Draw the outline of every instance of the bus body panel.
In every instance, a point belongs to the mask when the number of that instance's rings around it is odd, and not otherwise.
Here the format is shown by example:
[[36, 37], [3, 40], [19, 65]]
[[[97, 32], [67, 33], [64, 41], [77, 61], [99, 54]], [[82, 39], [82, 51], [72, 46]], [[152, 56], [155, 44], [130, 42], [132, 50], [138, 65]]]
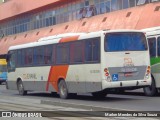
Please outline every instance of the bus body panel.
[[[145, 79], [145, 77], [146, 71], [148, 66], [150, 66], [149, 55], [148, 51], [142, 52], [141, 51], [136, 53], [132, 52], [126, 52], [130, 54], [125, 55], [125, 51], [124, 53], [106, 53], [105, 56], [107, 60], [108, 61], [104, 61], [103, 66], [104, 64], [103, 69], [107, 68], [109, 70], [110, 78], [108, 81], [106, 76], [105, 80], [104, 78], [102, 85], [103, 85], [103, 89], [108, 88], [116, 88], [128, 86], [132, 87], [133, 86], [146, 86], [149, 84], [151, 84], [151, 79], [150, 75], [148, 79]], [[145, 61], [144, 58], [147, 59], [149, 60], [147, 61]], [[115, 81], [114, 79], [114, 75], [116, 76]], [[138, 80], [138, 85], [137, 83]], [[105, 76], [105, 73], [104, 74]]]
[[31, 91], [33, 90], [46, 91], [46, 87], [48, 79], [49, 73], [51, 67], [47, 66], [42, 66], [44, 67], [40, 66], [42, 67], [26, 67], [25, 71], [24, 68], [16, 68], [15, 73], [14, 72], [10, 72], [8, 77], [9, 81], [7, 81], [7, 86], [8, 84], [9, 89], [17, 89], [17, 81], [19, 77], [23, 82], [24, 88], [26, 90], [31, 90]]
[[[17, 89], [17, 85], [15, 81], [16, 80], [19, 78], [23, 81], [24, 85], [24, 89], [26, 90], [49, 91], [58, 92], [57, 89], [58, 86], [57, 85], [58, 80], [62, 78], [66, 81], [68, 88], [69, 92], [74, 93], [78, 93], [76, 92], [82, 93], [89, 92], [93, 92], [102, 90], [102, 82], [100, 71], [100, 64], [94, 65], [96, 64], [92, 64], [90, 65], [70, 65], [66, 73], [66, 76], [62, 73], [62, 66], [52, 66], [52, 68], [48, 66], [46, 67], [28, 67], [25, 71], [21, 68], [17, 68], [15, 72], [18, 73], [17, 75], [10, 73], [8, 84], [9, 89]], [[59, 67], [61, 71], [61, 72], [60, 72], [56, 69]], [[53, 69], [57, 70], [56, 71], [55, 73]], [[55, 86], [56, 84], [56, 88]]]
[[[154, 61], [154, 64], [152, 60], [152, 62], [151, 71], [153, 76], [156, 81], [156, 87], [159, 88], [160, 88], [160, 80], [159, 82], [160, 76], [160, 62], [158, 61]], [[160, 60], [160, 58], [156, 58], [158, 59], [155, 58], [157, 60]], [[154, 58], [151, 58], [153, 59], [154, 59]]]
[[81, 93], [89, 92], [93, 92], [102, 90], [102, 82], [100, 68], [100, 64], [86, 64], [82, 65], [70, 65], [68, 71], [66, 79], [66, 82], [68, 86], [69, 92], [76, 93], [80, 92]]
[[157, 58], [151, 58], [151, 69], [152, 75], [154, 79], [156, 84], [155, 84], [157, 88], [160, 88], [160, 80], [159, 82], [160, 76], [160, 57], [155, 57]]

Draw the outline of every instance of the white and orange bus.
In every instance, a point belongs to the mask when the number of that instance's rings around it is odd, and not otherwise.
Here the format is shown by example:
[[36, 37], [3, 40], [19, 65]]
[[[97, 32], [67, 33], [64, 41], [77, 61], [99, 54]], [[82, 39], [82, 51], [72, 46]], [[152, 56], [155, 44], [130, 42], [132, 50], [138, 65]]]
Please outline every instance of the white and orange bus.
[[68, 97], [70, 93], [92, 93], [93, 96], [100, 97], [105, 97], [108, 92], [113, 89], [118, 89], [139, 88], [151, 85], [150, 62], [148, 46], [144, 32], [133, 30], [114, 30], [112, 31], [102, 31], [87, 33], [71, 33], [46, 37], [41, 39], [36, 42], [21, 45], [13, 46], [9, 48], [7, 60], [8, 62], [8, 82], [7, 80], [8, 89], [18, 89], [20, 95], [25, 95], [29, 91], [42, 91], [55, 92], [59, 93], [60, 97], [64, 99]]

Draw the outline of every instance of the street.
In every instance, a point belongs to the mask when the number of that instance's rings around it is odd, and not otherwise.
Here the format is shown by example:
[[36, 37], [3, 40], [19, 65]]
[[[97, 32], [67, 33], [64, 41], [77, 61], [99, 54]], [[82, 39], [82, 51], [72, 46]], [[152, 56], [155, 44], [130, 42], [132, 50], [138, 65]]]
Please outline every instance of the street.
[[[145, 97], [141, 90], [138, 90], [126, 92], [122, 94], [108, 94], [108, 96], [104, 99], [97, 99], [93, 98], [90, 94], [78, 94], [78, 95], [66, 100], [60, 99], [58, 95], [57, 94], [53, 94], [41, 92], [31, 92], [25, 96], [20, 96], [16, 90], [6, 90], [5, 85], [1, 85], [0, 88], [0, 111], [32, 111], [30, 112], [36, 111], [51, 111], [51, 114], [48, 112], [48, 117], [45, 117], [45, 119], [56, 119], [57, 116], [60, 120], [59, 116], [66, 116], [61, 114], [67, 114], [64, 112], [61, 113], [53, 112], [52, 111], [144, 111], [160, 111], [160, 104], [159, 106], [160, 97], [159, 95], [155, 97]], [[117, 120], [122, 119], [122, 117], [111, 117], [107, 118], [103, 117], [90, 117], [92, 116], [88, 117], [84, 119], [112, 119], [110, 118]], [[72, 119], [75, 117], [65, 117], [68, 119]], [[152, 118], [153, 120], [157, 120], [157, 117]], [[138, 118], [132, 117], [130, 118], [134, 119]], [[72, 113], [73, 112], [69, 112], [70, 116]], [[148, 118], [144, 118], [147, 119], [151, 119], [150, 117]], [[60, 119], [64, 119], [63, 117]], [[77, 115], [80, 116], [82, 115]]]

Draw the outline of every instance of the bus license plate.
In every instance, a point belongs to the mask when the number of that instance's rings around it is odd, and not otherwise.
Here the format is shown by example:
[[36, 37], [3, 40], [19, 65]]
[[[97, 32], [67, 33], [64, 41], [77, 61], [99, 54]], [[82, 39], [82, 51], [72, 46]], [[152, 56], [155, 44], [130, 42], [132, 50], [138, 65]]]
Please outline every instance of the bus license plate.
[[126, 77], [130, 77], [134, 75], [130, 72], [126, 72], [128, 73], [124, 73], [125, 78]]

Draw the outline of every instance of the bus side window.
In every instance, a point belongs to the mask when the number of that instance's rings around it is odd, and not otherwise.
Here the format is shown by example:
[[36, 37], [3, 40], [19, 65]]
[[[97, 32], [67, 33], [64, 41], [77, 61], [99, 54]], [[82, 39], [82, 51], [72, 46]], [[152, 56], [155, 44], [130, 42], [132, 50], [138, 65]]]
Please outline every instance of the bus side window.
[[149, 48], [151, 58], [152, 57], [156, 57], [156, 38], [148, 38]]
[[92, 41], [91, 40], [87, 40], [86, 42], [85, 40], [85, 61], [90, 62], [88, 61], [92, 61], [92, 55], [93, 51], [92, 50], [93, 46], [92, 45]]
[[8, 71], [11, 72], [9, 71], [14, 71], [16, 66], [16, 51], [10, 51], [9, 53], [9, 57], [8, 60], [9, 58], [8, 65]]
[[95, 40], [89, 40], [85, 41], [85, 61], [88, 62], [98, 62], [100, 58], [100, 40], [96, 38], [93, 39]]
[[71, 43], [70, 48], [70, 53], [71, 63], [82, 63], [83, 61], [83, 42], [81, 41], [77, 41], [79, 42], [75, 42]]
[[44, 51], [44, 64], [50, 64], [52, 60], [52, 46], [51, 45], [49, 46], [45, 46]]
[[56, 46], [56, 64], [67, 64], [69, 60], [69, 45], [67, 44], [60, 44]]
[[158, 52], [158, 56], [160, 56], [160, 37], [158, 37], [157, 42]]
[[33, 62], [33, 49], [31, 48], [27, 48], [29, 49], [25, 49], [25, 65], [31, 65]]
[[22, 66], [22, 52], [23, 51], [19, 50], [17, 52], [17, 66], [20, 67]]
[[34, 64], [39, 65], [45, 64], [44, 63], [44, 47], [42, 46], [38, 47], [37, 46], [34, 50]]
[[93, 49], [93, 61], [99, 61], [100, 59], [100, 41], [101, 40], [97, 39], [93, 41], [94, 48]]

